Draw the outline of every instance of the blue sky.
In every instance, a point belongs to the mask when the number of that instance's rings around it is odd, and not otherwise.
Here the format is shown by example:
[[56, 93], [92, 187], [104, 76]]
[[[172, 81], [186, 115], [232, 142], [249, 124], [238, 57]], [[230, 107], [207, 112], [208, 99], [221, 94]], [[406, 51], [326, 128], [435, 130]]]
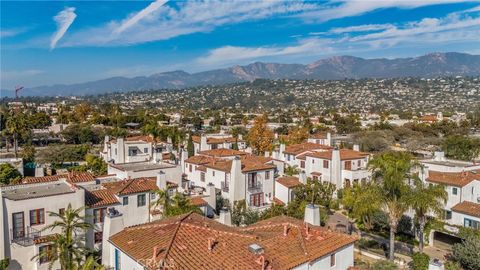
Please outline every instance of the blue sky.
[[2, 1], [0, 25], [1, 37], [1, 89], [9, 89], [17, 85], [29, 87], [62, 83], [74, 83], [116, 76], [132, 77], [179, 69], [194, 72], [260, 61], [290, 63], [309, 63], [319, 59], [335, 55], [351, 55], [369, 58], [383, 57], [387, 58], [416, 56], [431, 52], [455, 51], [480, 54], [480, 1], [438, 0], [406, 0], [306, 1], [185, 1], [181, 2], [161, 0], [149, 1]]

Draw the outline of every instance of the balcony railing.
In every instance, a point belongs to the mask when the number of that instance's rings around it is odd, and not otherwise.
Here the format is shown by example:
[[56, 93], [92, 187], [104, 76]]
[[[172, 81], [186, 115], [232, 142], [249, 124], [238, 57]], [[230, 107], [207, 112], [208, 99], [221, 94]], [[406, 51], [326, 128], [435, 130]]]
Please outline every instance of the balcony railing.
[[257, 193], [262, 191], [263, 189], [263, 187], [261, 183], [258, 183], [254, 185], [248, 185], [248, 192], [251, 193]]
[[34, 229], [30, 227], [27, 227], [25, 231], [20, 231], [18, 230], [14, 232], [12, 228], [11, 231], [11, 241], [20, 245], [24, 246], [28, 246], [33, 245], [35, 239], [41, 237], [41, 231]]

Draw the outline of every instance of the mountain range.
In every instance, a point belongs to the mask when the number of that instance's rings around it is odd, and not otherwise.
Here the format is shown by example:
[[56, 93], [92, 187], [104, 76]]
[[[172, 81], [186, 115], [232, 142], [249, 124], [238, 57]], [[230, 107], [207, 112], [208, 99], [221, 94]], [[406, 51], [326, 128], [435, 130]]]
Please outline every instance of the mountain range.
[[[324, 80], [374, 78], [421, 77], [429, 78], [443, 76], [480, 76], [480, 55], [474, 55], [462, 53], [450, 52], [448, 53], [432, 53], [418, 57], [389, 59], [384, 58], [368, 59], [350, 56], [337, 56], [319, 60], [309, 64], [289, 64], [256, 62], [245, 66], [238, 66], [195, 73], [188, 73], [184, 71], [175, 71], [159, 73], [148, 76], [142, 76], [130, 78], [124, 77], [115, 77], [89, 82], [73, 84], [62, 84], [27, 88], [22, 92], [22, 96], [59, 96], [101, 94], [109, 92], [115, 92], [156, 89], [176, 89], [204, 85], [219, 85], [231, 83], [250, 81], [257, 79], [309, 79]], [[1, 90], [4, 93], [12, 95], [12, 91]]]

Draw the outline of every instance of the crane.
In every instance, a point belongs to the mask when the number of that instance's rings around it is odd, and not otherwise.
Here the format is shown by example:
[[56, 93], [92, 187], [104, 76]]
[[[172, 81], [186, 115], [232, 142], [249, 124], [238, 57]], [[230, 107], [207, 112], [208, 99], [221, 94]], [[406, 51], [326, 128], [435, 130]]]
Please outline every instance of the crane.
[[18, 98], [18, 93], [25, 88], [22, 86], [16, 86], [15, 89], [15, 97]]

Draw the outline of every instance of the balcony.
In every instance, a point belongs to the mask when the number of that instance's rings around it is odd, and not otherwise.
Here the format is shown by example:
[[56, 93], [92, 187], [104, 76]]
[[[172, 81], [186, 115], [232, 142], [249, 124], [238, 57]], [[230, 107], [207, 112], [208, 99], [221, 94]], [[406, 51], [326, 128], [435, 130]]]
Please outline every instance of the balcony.
[[28, 227], [27, 227], [25, 231], [15, 231], [14, 233], [13, 229], [9, 230], [11, 231], [11, 242], [24, 246], [29, 246], [34, 244], [34, 240], [41, 237], [41, 231], [33, 229], [34, 228]]
[[248, 188], [247, 189], [249, 193], [258, 193], [263, 191], [263, 185], [259, 182], [254, 185], [248, 185]]

